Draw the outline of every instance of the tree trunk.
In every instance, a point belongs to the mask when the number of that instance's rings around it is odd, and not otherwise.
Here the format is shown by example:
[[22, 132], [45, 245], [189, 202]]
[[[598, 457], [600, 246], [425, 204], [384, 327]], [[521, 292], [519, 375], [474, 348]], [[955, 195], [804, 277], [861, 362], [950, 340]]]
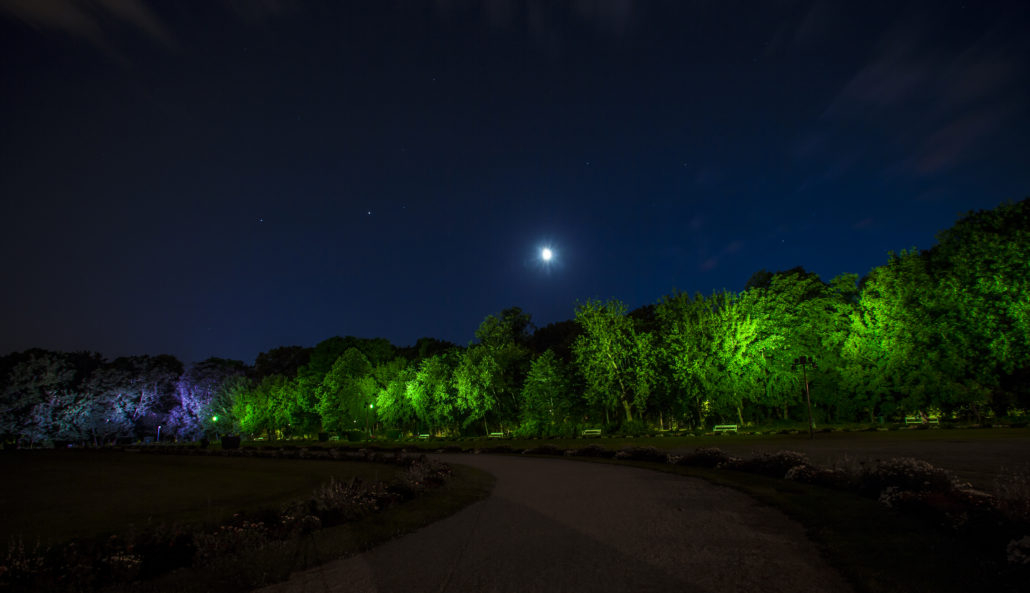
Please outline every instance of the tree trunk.
[[623, 397], [622, 402], [626, 414], [626, 418], [627, 422], [632, 422], [633, 420], [631, 407], [629, 401]]

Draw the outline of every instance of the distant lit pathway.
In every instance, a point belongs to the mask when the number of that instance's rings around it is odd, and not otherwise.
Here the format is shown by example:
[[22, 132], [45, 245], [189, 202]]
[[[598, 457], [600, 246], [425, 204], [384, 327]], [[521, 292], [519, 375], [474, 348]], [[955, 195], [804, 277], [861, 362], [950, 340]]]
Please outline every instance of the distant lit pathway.
[[699, 480], [634, 468], [562, 460], [479, 455], [438, 455], [445, 461], [475, 466], [497, 476], [494, 494], [450, 517], [364, 553], [295, 574], [289, 582], [261, 590], [265, 592], [531, 592], [633, 592], [656, 591], [692, 592], [775, 591], [851, 591], [850, 587], [823, 561], [799, 524], [737, 492]]

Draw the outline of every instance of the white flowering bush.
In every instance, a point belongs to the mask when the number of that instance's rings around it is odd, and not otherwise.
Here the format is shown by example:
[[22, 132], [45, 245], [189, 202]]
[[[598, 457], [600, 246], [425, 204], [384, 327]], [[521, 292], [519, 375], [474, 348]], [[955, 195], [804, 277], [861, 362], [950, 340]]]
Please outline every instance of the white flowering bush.
[[771, 454], [765, 453], [752, 458], [724, 464], [726, 468], [766, 475], [772, 477], [783, 478], [792, 468], [811, 465], [806, 454], [796, 451], [782, 450]]
[[1009, 520], [1020, 521], [1030, 523], [1030, 465], [1025, 465], [1014, 469], [1004, 468], [996, 480], [994, 489], [997, 494], [999, 510], [1005, 514]]
[[859, 489], [875, 497], [888, 488], [893, 487], [903, 491], [920, 492], [950, 492], [956, 489], [958, 482], [954, 476], [945, 470], [924, 461], [912, 458], [894, 458], [878, 461], [875, 465], [863, 467], [863, 473], [858, 477]]
[[[27, 591], [99, 590], [111, 584], [145, 580], [182, 567], [217, 566], [223, 562], [230, 562], [233, 555], [261, 549], [274, 551], [290, 538], [359, 518], [444, 483], [451, 474], [451, 467], [422, 456], [414, 458], [395, 453], [388, 455], [372, 451], [365, 451], [357, 455], [345, 453], [334, 456], [340, 459], [365, 460], [394, 464], [404, 468], [394, 483], [366, 482], [356, 478], [346, 481], [331, 480], [317, 489], [308, 499], [292, 503], [280, 510], [270, 509], [235, 515], [228, 521], [212, 529], [200, 530], [192, 526], [159, 524], [139, 532], [79, 543], [73, 542], [54, 547], [28, 546], [21, 542], [12, 542], [0, 558], [0, 590]], [[274, 455], [296, 457], [304, 451], [284, 445]], [[329, 458], [332, 452], [315, 450], [306, 454]], [[178, 454], [197, 454], [198, 449], [182, 449]]]
[[1007, 560], [1009, 564], [1024, 566], [1030, 566], [1030, 534], [1019, 539], [1016, 539], [1009, 542], [1006, 549], [1007, 555]]
[[22, 540], [17, 540], [9, 545], [6, 553], [0, 561], [0, 588], [6, 589], [16, 584], [22, 584], [33, 581], [42, 571], [44, 567], [44, 558], [50, 548], [38, 544], [34, 546], [26, 546]]
[[821, 468], [810, 465], [797, 465], [788, 470], [785, 475], [785, 479], [803, 483], [838, 489], [845, 488], [848, 482], [845, 476], [839, 470], [832, 468]]
[[193, 539], [195, 548], [194, 566], [203, 566], [208, 565], [214, 560], [227, 555], [256, 550], [262, 548], [267, 542], [269, 538], [269, 531], [263, 522], [255, 522], [243, 520], [237, 523], [233, 523], [219, 526], [214, 532], [196, 534]]

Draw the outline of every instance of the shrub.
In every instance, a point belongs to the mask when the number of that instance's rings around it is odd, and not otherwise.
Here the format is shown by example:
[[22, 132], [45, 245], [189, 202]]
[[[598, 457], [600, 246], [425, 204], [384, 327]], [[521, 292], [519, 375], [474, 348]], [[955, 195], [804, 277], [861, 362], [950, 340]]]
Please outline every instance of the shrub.
[[618, 427], [618, 432], [626, 436], [640, 436], [646, 434], [650, 429], [647, 424], [639, 420], [625, 421]]
[[892, 487], [902, 491], [921, 492], [948, 492], [953, 490], [956, 484], [954, 477], [948, 472], [927, 462], [911, 458], [893, 458], [888, 460], [879, 461], [871, 467], [866, 468], [858, 480], [859, 490], [866, 495], [878, 497], [885, 490]]
[[600, 445], [592, 444], [572, 451], [571, 455], [585, 457], [608, 458], [615, 457], [616, 453], [615, 452]]
[[788, 470], [785, 475], [785, 479], [829, 488], [842, 489], [846, 487], [848, 482], [845, 476], [839, 470], [819, 468], [808, 465], [797, 465]]
[[720, 449], [713, 447], [707, 448], [700, 448], [679, 458], [676, 462], [677, 465], [700, 467], [713, 468], [730, 460], [730, 456]]
[[1003, 468], [995, 482], [995, 491], [997, 495], [997, 503], [999, 510], [1005, 514], [1010, 520], [1030, 523], [1030, 465], [1025, 465], [1014, 470]]
[[193, 562], [194, 566], [201, 566], [208, 565], [217, 558], [236, 553], [260, 549], [268, 542], [269, 533], [263, 522], [252, 522], [244, 520], [233, 524], [222, 525], [212, 532], [208, 533], [201, 533], [194, 536], [195, 553]]
[[805, 454], [795, 451], [784, 450], [769, 454], [762, 454], [753, 458], [736, 462], [731, 469], [774, 477], [783, 478], [791, 468], [810, 465], [808, 458]]
[[1030, 534], [1019, 539], [1010, 541], [1007, 546], [1007, 559], [1010, 564], [1026, 566], [1030, 566]]
[[668, 459], [668, 454], [651, 446], [646, 447], [626, 447], [622, 449], [615, 454], [615, 459], [625, 459], [629, 460], [653, 462], [665, 463]]

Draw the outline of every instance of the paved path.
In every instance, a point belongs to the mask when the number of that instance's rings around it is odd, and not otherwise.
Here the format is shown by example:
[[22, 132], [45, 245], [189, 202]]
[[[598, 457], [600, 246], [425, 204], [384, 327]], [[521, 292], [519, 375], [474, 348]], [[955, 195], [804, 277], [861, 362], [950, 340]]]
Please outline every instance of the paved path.
[[560, 460], [479, 455], [439, 456], [444, 461], [472, 465], [498, 477], [493, 495], [448, 518], [361, 554], [295, 574], [288, 582], [262, 589], [262, 593], [337, 592], [627, 592], [674, 591], [679, 593], [748, 591], [819, 592], [851, 591], [850, 587], [826, 564], [798, 524], [742, 494], [695, 479], [634, 468]]

